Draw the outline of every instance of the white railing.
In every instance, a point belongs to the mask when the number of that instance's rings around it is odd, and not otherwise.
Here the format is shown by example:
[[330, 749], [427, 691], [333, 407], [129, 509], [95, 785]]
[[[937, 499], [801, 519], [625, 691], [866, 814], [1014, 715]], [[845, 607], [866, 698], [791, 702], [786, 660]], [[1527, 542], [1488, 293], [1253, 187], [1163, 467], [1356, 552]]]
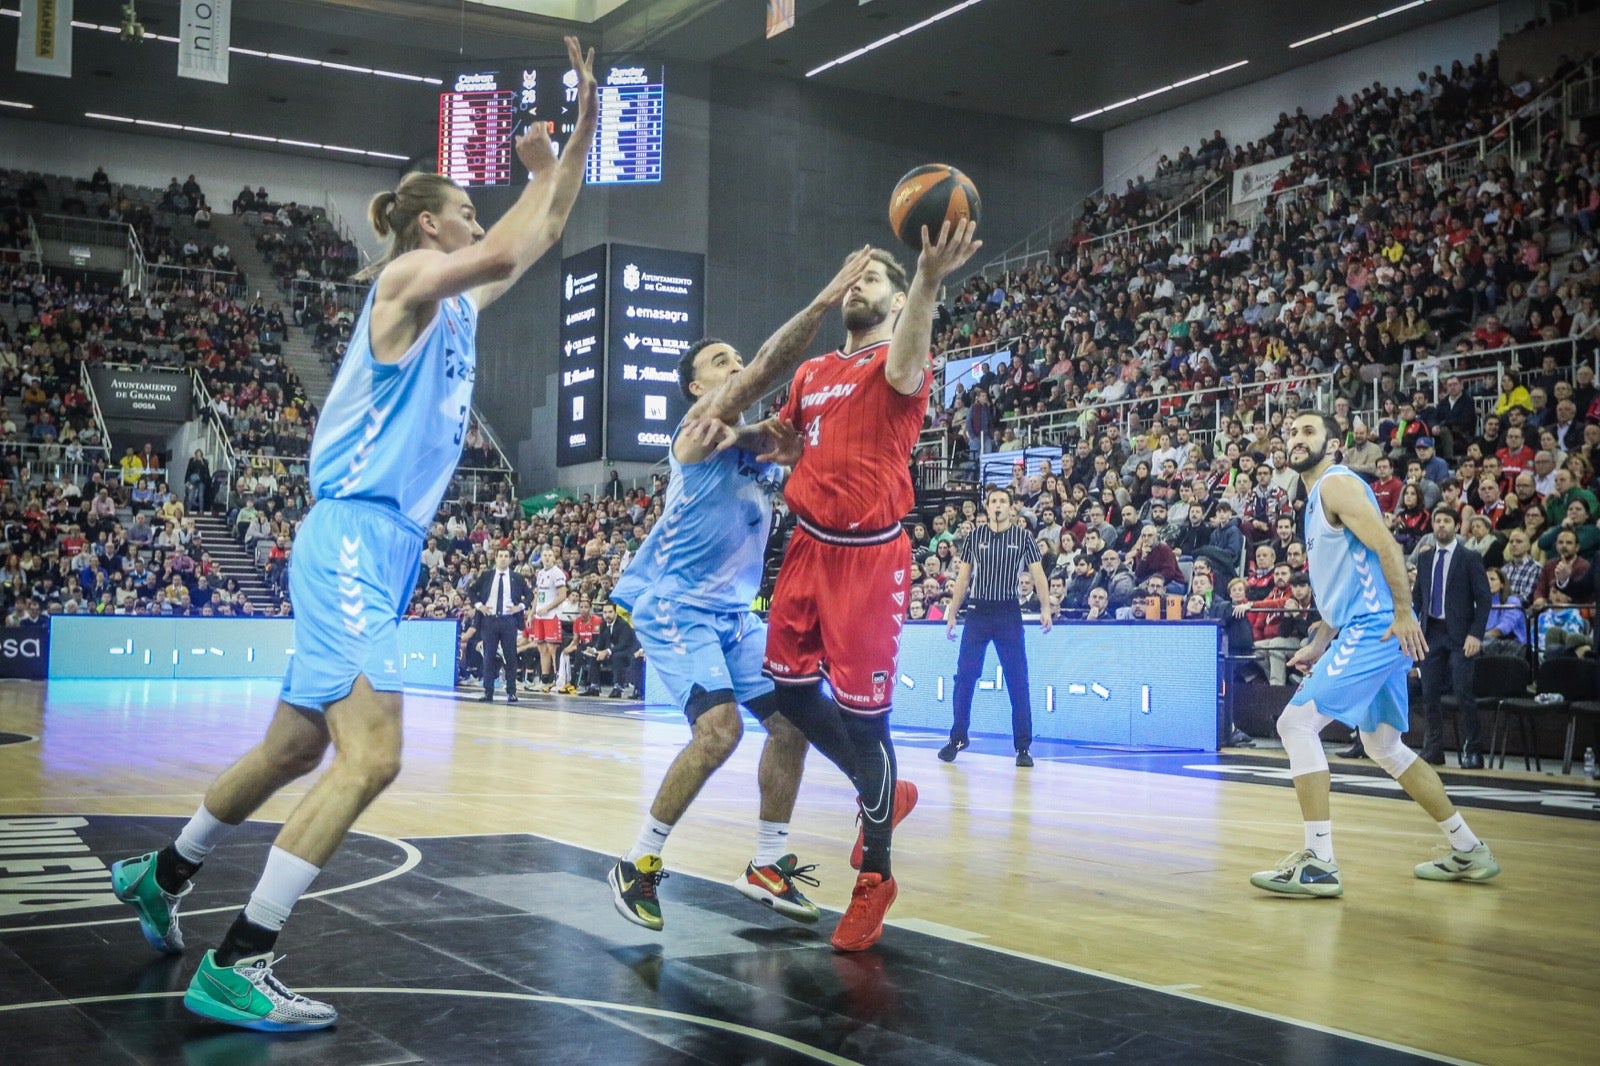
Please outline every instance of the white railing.
[[237, 272], [198, 267], [192, 267], [175, 264], [147, 263], [144, 267], [144, 292], [157, 285], [190, 283], [198, 289], [212, 291], [219, 282], [226, 285], [228, 295], [235, 299], [242, 299], [247, 295], [246, 286]]
[[[1263, 420], [1270, 420], [1274, 404], [1284, 405], [1286, 414], [1304, 406], [1308, 393], [1316, 407], [1327, 408], [1326, 392], [1332, 381], [1332, 372], [1299, 377], [1270, 380], [1242, 386], [1225, 386], [1147, 397], [1133, 397], [1110, 402], [1099, 402], [1027, 416], [1011, 416], [998, 421], [997, 430], [1014, 429], [1025, 447], [1058, 442], [1075, 426], [1080, 432], [1088, 425], [1103, 426], [1102, 413], [1111, 412], [1111, 420], [1128, 433], [1131, 419], [1139, 408], [1153, 403], [1172, 413], [1184, 412], [1195, 401], [1233, 399], [1235, 412], [1243, 399], [1257, 394]], [[946, 425], [923, 430], [916, 447], [919, 455], [930, 459], [930, 450], [936, 450], [939, 460], [949, 463], [955, 436], [961, 427]], [[1200, 425], [1191, 420], [1186, 423], [1195, 439], [1205, 439], [1219, 432], [1231, 415], [1224, 414], [1221, 401], [1214, 404], [1212, 425]]]
[[[41, 443], [13, 440], [0, 443], [0, 453], [20, 460], [17, 476], [7, 488], [17, 490], [11, 493], [22, 499], [26, 494], [24, 489], [36, 485], [40, 480], [55, 481], [66, 478], [82, 482], [93, 472], [111, 470], [107, 448], [101, 445], [83, 445], [81, 458], [68, 458], [66, 445], [58, 443]], [[116, 481], [108, 479], [108, 483], [114, 485]]]
[[90, 403], [92, 413], [102, 441], [109, 449], [111, 438], [98, 399], [89, 370], [89, 363], [80, 361], [80, 382]]
[[1145, 236], [1163, 232], [1168, 233], [1173, 242], [1184, 244], [1192, 250], [1196, 245], [1209, 239], [1208, 227], [1227, 220], [1231, 204], [1231, 175], [1222, 175], [1205, 184], [1170, 209], [1157, 220], [1095, 236], [1077, 247], [1078, 254], [1092, 254], [1102, 245], [1134, 243]]
[[338, 282], [327, 280], [292, 278], [280, 279], [280, 287], [289, 298], [292, 309], [300, 299], [308, 303], [315, 301], [320, 305], [332, 301], [339, 309], [358, 314], [362, 308], [370, 288], [370, 283]]
[[[237, 468], [237, 459], [226, 424], [222, 420], [216, 409], [215, 400], [198, 369], [190, 368], [196, 398], [200, 407], [200, 418], [205, 430], [206, 451], [213, 468], [233, 470]], [[230, 506], [234, 479], [229, 477], [221, 502], [224, 507]]]

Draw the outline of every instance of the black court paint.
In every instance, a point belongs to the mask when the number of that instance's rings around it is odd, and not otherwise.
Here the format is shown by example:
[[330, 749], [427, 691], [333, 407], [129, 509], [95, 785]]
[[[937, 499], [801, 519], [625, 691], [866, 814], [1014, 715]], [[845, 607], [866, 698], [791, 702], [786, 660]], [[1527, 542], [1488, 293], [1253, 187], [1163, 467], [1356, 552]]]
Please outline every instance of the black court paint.
[[[55, 1066], [60, 1063], [359, 1063], [421, 1060], [433, 1063], [801, 1063], [805, 1062], [1052, 1063], [1075, 1060], [1186, 1065], [1312, 1062], [1383, 1065], [1432, 1061], [1424, 1055], [900, 928], [891, 928], [878, 948], [858, 955], [836, 955], [827, 945], [833, 916], [813, 928], [792, 924], [721, 884], [681, 874], [664, 883], [665, 932], [650, 934], [614, 914], [604, 880], [610, 857], [526, 835], [416, 840], [422, 861], [413, 869], [352, 891], [302, 901], [279, 947], [289, 956], [278, 975], [292, 987], [326, 996], [342, 1013], [334, 1030], [285, 1038], [228, 1029], [187, 1015], [178, 1001], [201, 951], [220, 937], [252, 883], [275, 826], [251, 824], [209, 859], [186, 905], [228, 898], [232, 906], [186, 918], [187, 957], [159, 959], [145, 945], [134, 922], [46, 929], [0, 928], [0, 1020], [7, 1066]], [[174, 818], [90, 818], [78, 832], [95, 856], [129, 854], [168, 838], [182, 821]], [[354, 835], [324, 873], [347, 883], [395, 865], [394, 844]]]
[[0, 731], [0, 746], [27, 743], [38, 739], [33, 735], [11, 732]]

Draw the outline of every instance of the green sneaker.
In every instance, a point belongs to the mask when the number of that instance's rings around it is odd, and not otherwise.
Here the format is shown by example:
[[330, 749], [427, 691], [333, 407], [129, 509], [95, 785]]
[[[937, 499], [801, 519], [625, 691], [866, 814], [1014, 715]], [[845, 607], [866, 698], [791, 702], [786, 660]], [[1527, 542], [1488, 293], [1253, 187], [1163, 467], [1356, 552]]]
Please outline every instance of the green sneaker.
[[629, 921], [655, 931], [661, 930], [664, 926], [657, 894], [657, 885], [666, 875], [660, 855], [647, 855], [640, 858], [636, 864], [623, 859], [618, 861], [607, 876], [616, 909]]
[[1415, 877], [1436, 881], [1456, 881], [1460, 880], [1483, 881], [1496, 876], [1502, 871], [1487, 845], [1481, 842], [1470, 851], [1451, 850], [1449, 854], [1440, 859], [1418, 864], [1414, 868]]
[[272, 975], [274, 955], [270, 952], [241, 959], [232, 966], [218, 966], [214, 951], [207, 951], [182, 1000], [186, 1008], [199, 1016], [243, 1028], [271, 1032], [288, 1032], [321, 1029], [333, 1025], [339, 1016], [332, 1006], [291, 992]]
[[182, 898], [192, 890], [192, 884], [186, 883], [178, 894], [170, 894], [161, 888], [155, 877], [157, 852], [116, 862], [111, 868], [112, 885], [117, 898], [133, 907], [138, 913], [141, 929], [148, 943], [156, 950], [165, 954], [182, 954], [184, 946], [177, 913]]
[[769, 907], [781, 915], [806, 924], [816, 923], [820, 916], [819, 909], [794, 885], [797, 881], [816, 887], [820, 882], [809, 873], [816, 869], [815, 865], [798, 866], [797, 856], [788, 853], [773, 864], [758, 867], [752, 862], [748, 864], [744, 876], [733, 882], [734, 886], [749, 899]]
[[1273, 870], [1255, 873], [1250, 877], [1251, 885], [1274, 893], [1322, 898], [1337, 897], [1343, 895], [1337, 862], [1319, 860], [1309, 849], [1287, 855]]

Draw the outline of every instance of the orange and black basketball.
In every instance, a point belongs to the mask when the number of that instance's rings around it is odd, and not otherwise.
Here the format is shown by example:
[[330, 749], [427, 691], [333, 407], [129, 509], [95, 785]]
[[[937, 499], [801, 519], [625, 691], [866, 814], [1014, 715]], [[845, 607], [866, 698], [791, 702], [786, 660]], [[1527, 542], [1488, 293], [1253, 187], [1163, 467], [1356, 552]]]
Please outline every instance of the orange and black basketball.
[[943, 164], [927, 164], [911, 170], [897, 184], [891, 197], [889, 215], [891, 227], [898, 239], [914, 250], [920, 251], [922, 244], [922, 227], [927, 226], [930, 239], [935, 240], [944, 222], [956, 223], [968, 219], [977, 222], [980, 217], [980, 198], [975, 186], [967, 176], [956, 168]]

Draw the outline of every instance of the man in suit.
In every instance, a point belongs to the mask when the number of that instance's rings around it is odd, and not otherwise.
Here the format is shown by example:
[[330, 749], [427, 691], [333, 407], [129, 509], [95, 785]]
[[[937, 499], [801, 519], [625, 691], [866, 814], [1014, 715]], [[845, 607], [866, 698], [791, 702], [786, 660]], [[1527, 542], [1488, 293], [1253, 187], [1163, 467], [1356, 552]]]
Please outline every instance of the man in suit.
[[1427, 652], [1419, 665], [1426, 727], [1421, 757], [1435, 765], [1443, 765], [1443, 712], [1439, 699], [1448, 691], [1454, 694], [1459, 710], [1460, 766], [1464, 769], [1481, 769], [1484, 764], [1480, 748], [1480, 726], [1474, 695], [1476, 664], [1490, 609], [1490, 593], [1483, 559], [1458, 539], [1458, 514], [1442, 505], [1433, 511], [1434, 547], [1422, 550], [1416, 558], [1417, 576], [1413, 588], [1413, 607], [1424, 625]]
[[519, 665], [517, 642], [525, 610], [530, 600], [530, 588], [525, 578], [510, 569], [511, 554], [502, 548], [496, 552], [494, 569], [486, 571], [474, 584], [472, 590], [474, 605], [479, 614], [483, 651], [482, 660], [483, 702], [492, 702], [496, 678], [503, 665], [508, 703], [517, 703], [516, 680]]
[[619, 616], [616, 605], [608, 602], [603, 607], [601, 625], [593, 643], [582, 652], [594, 662], [594, 668], [590, 673], [590, 686], [582, 695], [598, 695], [598, 688], [593, 682], [601, 672], [608, 673], [613, 684], [608, 696], [616, 699], [623, 694], [622, 689], [625, 684], [631, 698], [640, 694], [641, 688], [638, 679], [642, 674], [642, 660], [638, 639], [630, 623]]

